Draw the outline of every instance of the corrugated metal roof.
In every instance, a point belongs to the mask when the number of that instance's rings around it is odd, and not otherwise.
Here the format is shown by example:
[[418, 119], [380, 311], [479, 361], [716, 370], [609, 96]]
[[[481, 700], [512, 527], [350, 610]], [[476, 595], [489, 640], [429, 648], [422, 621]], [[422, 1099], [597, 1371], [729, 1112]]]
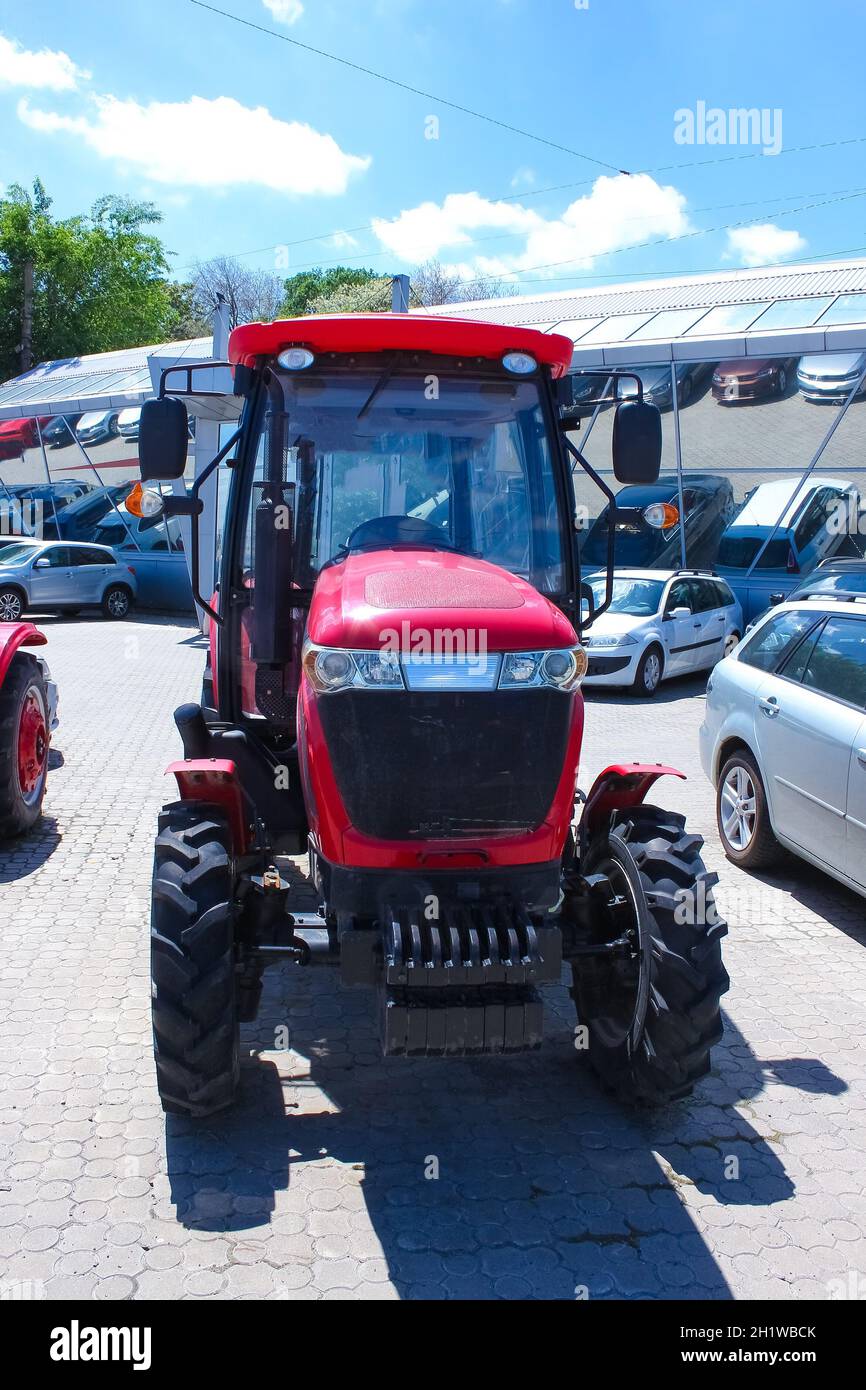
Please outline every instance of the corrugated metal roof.
[[550, 292], [437, 306], [423, 312], [461, 315], [509, 324], [548, 324], [559, 319], [578, 319], [663, 310], [755, 302], [862, 291], [866, 293], [866, 261], [817, 264], [792, 268], [735, 271], [722, 275], [674, 277], [637, 284], [633, 282], [607, 287]]
[[136, 404], [154, 393], [148, 359], [155, 356], [176, 361], [208, 359], [211, 354], [211, 337], [205, 337], [154, 346], [145, 346], [43, 363], [0, 387], [0, 419], [17, 418], [29, 415], [44, 415], [90, 409], [122, 408], [125, 404]]

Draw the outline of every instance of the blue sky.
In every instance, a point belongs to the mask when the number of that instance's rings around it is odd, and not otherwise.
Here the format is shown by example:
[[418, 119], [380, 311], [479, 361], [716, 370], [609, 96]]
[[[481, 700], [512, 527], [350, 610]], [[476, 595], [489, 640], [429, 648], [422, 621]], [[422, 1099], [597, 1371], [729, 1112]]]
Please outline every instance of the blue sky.
[[[394, 273], [434, 255], [469, 280], [480, 274], [506, 275], [531, 293], [623, 279], [866, 251], [866, 142], [803, 152], [795, 147], [866, 137], [866, 85], [863, 76], [866, 12], [859, 0], [698, 3], [693, 0], [340, 0], [213, 0], [216, 5], [290, 38], [331, 52], [610, 164], [611, 170], [368, 77], [180, 0], [0, 2], [0, 185], [43, 178], [60, 216], [82, 211], [106, 191], [153, 199], [165, 213], [162, 234], [180, 279], [196, 258], [242, 253], [246, 264], [288, 271], [342, 260]], [[744, 131], [729, 111], [763, 110], [764, 128]], [[681, 143], [703, 129], [704, 134], [726, 143]], [[657, 170], [680, 166], [627, 179], [614, 170]]]

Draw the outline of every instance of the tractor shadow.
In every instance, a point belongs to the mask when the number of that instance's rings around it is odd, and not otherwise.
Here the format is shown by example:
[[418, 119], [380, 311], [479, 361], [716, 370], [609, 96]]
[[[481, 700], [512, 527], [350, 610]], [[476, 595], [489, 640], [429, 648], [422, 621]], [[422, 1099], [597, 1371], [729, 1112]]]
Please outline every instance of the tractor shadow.
[[62, 837], [58, 820], [49, 814], [44, 813], [36, 825], [26, 834], [0, 842], [0, 886], [22, 880], [33, 874], [47, 862], [61, 843]]
[[[273, 970], [267, 980], [259, 1019], [242, 1033], [248, 1051], [237, 1108], [200, 1123], [166, 1116], [167, 1167], [178, 1221], [195, 1230], [244, 1232], [244, 1254], [277, 1264], [278, 1297], [290, 1298], [308, 1283], [311, 1263], [333, 1273], [336, 1288], [361, 1276], [404, 1299], [732, 1298], [731, 1290], [690, 1213], [699, 1205], [768, 1207], [792, 1197], [796, 1187], [775, 1150], [749, 1117], [749, 1100], [773, 1085], [835, 1095], [845, 1086], [813, 1058], [757, 1059], [730, 1019], [712, 1071], [689, 1101], [637, 1115], [604, 1096], [572, 1047], [572, 1005], [565, 988], [548, 989], [545, 1050], [516, 1058], [455, 1061], [381, 1059], [369, 993], [345, 989], [329, 972]], [[274, 1050], [288, 1026], [291, 1050]]]

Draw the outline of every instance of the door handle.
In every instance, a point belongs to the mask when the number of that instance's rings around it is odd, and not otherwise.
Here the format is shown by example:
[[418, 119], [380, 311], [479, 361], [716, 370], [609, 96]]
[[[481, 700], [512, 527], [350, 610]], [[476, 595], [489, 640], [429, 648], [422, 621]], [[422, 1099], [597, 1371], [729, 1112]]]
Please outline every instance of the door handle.
[[759, 698], [759, 706], [764, 713], [771, 717], [775, 717], [780, 711], [780, 707], [775, 697]]
[[856, 751], [856, 755], [859, 762], [862, 766], [866, 767], [866, 749], [862, 748], [858, 748]]

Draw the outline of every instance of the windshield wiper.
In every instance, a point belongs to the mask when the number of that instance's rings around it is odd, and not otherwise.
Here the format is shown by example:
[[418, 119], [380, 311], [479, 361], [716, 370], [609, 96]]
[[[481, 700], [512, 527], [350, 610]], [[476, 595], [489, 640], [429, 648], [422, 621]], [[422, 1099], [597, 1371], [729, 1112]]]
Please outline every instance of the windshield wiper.
[[355, 418], [360, 419], [366, 414], [381, 391], [386, 387], [398, 365], [401, 357], [401, 353], [395, 353], [391, 361], [382, 373]]

